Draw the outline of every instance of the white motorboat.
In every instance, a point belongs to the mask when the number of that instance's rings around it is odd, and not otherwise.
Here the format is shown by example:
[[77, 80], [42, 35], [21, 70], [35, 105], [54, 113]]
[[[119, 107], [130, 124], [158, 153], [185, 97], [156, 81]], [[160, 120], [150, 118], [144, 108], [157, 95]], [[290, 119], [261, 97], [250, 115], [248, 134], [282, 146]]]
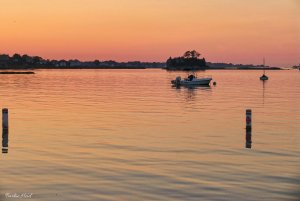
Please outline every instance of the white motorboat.
[[187, 78], [181, 79], [181, 77], [180, 76], [176, 77], [176, 79], [171, 81], [172, 84], [176, 86], [188, 86], [205, 85], [209, 85], [211, 80], [212, 80], [212, 77], [210, 76], [198, 77], [194, 74], [190, 74]]

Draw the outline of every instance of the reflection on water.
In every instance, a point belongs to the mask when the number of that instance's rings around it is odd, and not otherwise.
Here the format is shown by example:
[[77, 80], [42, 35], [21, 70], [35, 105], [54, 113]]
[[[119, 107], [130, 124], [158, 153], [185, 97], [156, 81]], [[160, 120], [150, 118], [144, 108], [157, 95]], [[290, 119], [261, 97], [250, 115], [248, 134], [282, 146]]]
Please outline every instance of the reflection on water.
[[[198, 74], [210, 74], [218, 83], [217, 87], [172, 88], [170, 82], [176, 75], [185, 76], [179, 72], [168, 72], [156, 69], [146, 70], [39, 70], [33, 75], [1, 75], [0, 84], [1, 107], [10, 108], [10, 134], [3, 132], [2, 145], [7, 145], [9, 136], [9, 154], [1, 154], [0, 201], [6, 192], [29, 192], [36, 196], [30, 200], [45, 201], [60, 200], [64, 201], [135, 200], [158, 200], [162, 201], [201, 200], [209, 201], [224, 200], [237, 201], [249, 199], [254, 201], [267, 200], [277, 201], [298, 199], [300, 182], [300, 149], [299, 122], [300, 74], [289, 71], [270, 71], [268, 75], [271, 79], [263, 85], [259, 79], [261, 71], [216, 70], [199, 72]], [[256, 145], [252, 144], [251, 133], [246, 133], [245, 143], [245, 111], [248, 107], [254, 112], [252, 130]]]
[[206, 89], [211, 89], [211, 86], [207, 85], [172, 85], [172, 88], [181, 89], [181, 88], [192, 89], [201, 89], [206, 90], [204, 89], [208, 90]]
[[[182, 90], [185, 94], [185, 100], [188, 101], [195, 101], [195, 99], [198, 93], [202, 91], [203, 92], [202, 96], [205, 96], [205, 92], [209, 92], [210, 92], [211, 88], [210, 86], [196, 86], [189, 85], [187, 86], [178, 86], [174, 87], [177, 91], [181, 92]], [[199, 95], [200, 97], [200, 94]]]
[[8, 153], [8, 129], [4, 128], [3, 127], [2, 138], [2, 153]]
[[244, 147], [251, 149], [252, 147], [252, 130], [250, 129], [246, 129], [246, 146]]
[[265, 89], [267, 80], [263, 80], [262, 83], [263, 91], [262, 89], [263, 93], [262, 97], [263, 96], [262, 98], [263, 104], [264, 106], [265, 101]]

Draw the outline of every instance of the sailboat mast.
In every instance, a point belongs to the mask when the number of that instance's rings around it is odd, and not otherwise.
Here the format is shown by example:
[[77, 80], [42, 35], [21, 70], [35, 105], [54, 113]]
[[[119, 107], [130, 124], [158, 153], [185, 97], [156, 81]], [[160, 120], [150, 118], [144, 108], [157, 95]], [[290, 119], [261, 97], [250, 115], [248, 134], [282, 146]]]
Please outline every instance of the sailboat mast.
[[262, 64], [263, 70], [263, 74], [260, 78], [260, 80], [264, 81], [269, 79], [268, 78], [265, 74], [265, 59], [263, 56], [263, 66]]
[[263, 63], [264, 75], [265, 73], [265, 57], [263, 57]]

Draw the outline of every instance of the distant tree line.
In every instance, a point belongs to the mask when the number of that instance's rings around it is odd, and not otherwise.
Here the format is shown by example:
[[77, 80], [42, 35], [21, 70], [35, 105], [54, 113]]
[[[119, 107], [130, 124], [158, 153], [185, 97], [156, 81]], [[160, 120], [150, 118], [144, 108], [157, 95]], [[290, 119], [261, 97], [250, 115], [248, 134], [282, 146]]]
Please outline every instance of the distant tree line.
[[186, 51], [183, 55], [184, 56], [172, 58], [172, 57], [169, 58], [166, 63], [167, 65], [167, 69], [170, 70], [199, 70], [206, 69], [207, 67], [206, 63], [205, 58], [200, 59], [200, 53], [194, 50], [190, 51]]
[[291, 66], [293, 67], [291, 68], [298, 69], [300, 70], [300, 64], [298, 65]]
[[27, 67], [39, 64], [43, 59], [41, 57], [35, 56], [32, 57], [25, 54], [26, 55], [14, 54], [14, 55], [10, 57], [9, 55], [5, 54], [1, 54], [0, 57], [0, 66], [1, 68], [12, 67]]
[[44, 59], [38, 56], [32, 56], [16, 54], [12, 56], [5, 54], [0, 54], [0, 69], [11, 69], [44, 68], [50, 68], [48, 69], [57, 68], [64, 68], [62, 69], [69, 68], [109, 68], [164, 68], [166, 63], [154, 62], [142, 62], [138, 61], [122, 62], [117, 62], [112, 60], [104, 61], [95, 60], [93, 61], [81, 61], [76, 59], [72, 60], [54, 60]]
[[[132, 69], [155, 68], [165, 68], [169, 70], [201, 70], [209, 68], [210, 69], [229, 69], [233, 68], [240, 69], [259, 69], [263, 68], [274, 69], [281, 69], [277, 67], [272, 67], [261, 65], [246, 64], [218, 63], [206, 62], [205, 58], [199, 58], [201, 54], [194, 50], [190, 51], [186, 51], [181, 57], [170, 58], [165, 62], [142, 62], [138, 61], [120, 62], [112, 61], [114, 60], [102, 61], [97, 60], [91, 61], [81, 61], [76, 59], [70, 60], [54, 60], [44, 59], [38, 56], [32, 56], [16, 54], [10, 56], [7, 54], [0, 54], [0, 69], [37, 69], [41, 68], [46, 69], [88, 69], [90, 68], [95, 69], [125, 69], [129, 68]], [[300, 68], [300, 63], [299, 66], [295, 66], [292, 68]]]

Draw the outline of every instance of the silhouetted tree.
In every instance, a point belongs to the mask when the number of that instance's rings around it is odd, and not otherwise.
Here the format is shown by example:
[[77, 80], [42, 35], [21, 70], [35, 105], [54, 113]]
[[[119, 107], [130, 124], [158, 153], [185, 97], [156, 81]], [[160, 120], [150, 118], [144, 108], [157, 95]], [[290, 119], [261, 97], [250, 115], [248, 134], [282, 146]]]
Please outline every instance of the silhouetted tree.
[[190, 51], [186, 51], [183, 56], [185, 58], [198, 58], [200, 55], [201, 54], [194, 50]]
[[99, 60], [95, 60], [94, 63], [96, 66], [99, 66], [100, 62]]
[[42, 61], [42, 58], [38, 56], [34, 56], [33, 59], [33, 63], [36, 64], [37, 64]]
[[185, 58], [191, 58], [191, 51], [186, 51], [183, 56]]
[[190, 53], [192, 58], [199, 58], [200, 54], [201, 53], [196, 52], [198, 51], [192, 50]]
[[16, 64], [21, 64], [22, 62], [22, 58], [20, 54], [14, 54], [12, 57], [12, 62]]

